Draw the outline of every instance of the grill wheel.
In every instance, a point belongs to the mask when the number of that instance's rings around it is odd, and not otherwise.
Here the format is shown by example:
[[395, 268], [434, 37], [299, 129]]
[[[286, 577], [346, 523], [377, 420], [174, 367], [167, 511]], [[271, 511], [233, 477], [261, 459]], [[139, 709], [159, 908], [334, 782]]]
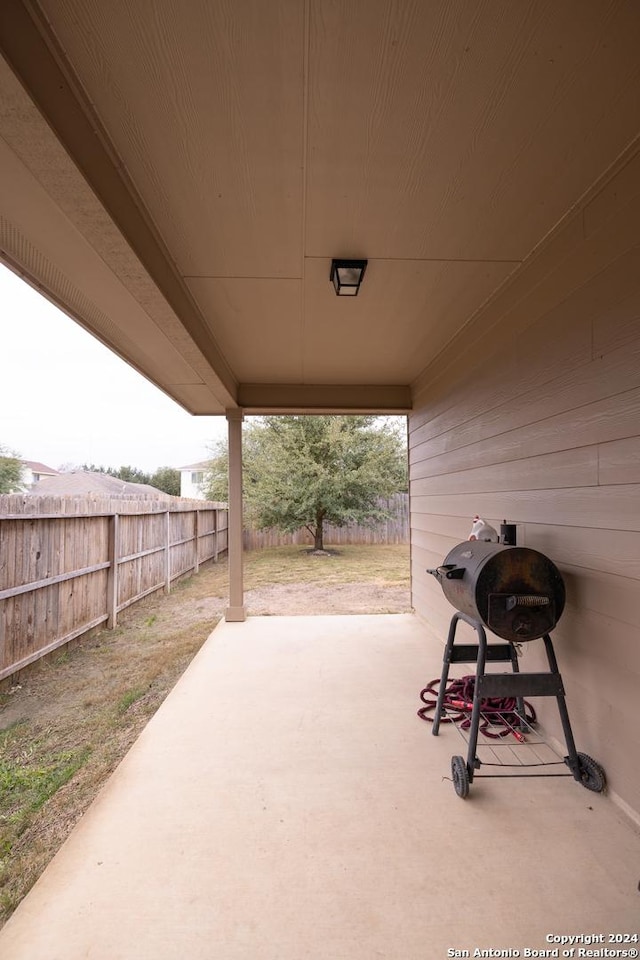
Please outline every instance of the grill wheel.
[[462, 756], [457, 755], [452, 757], [451, 763], [452, 777], [455, 791], [458, 796], [463, 799], [467, 797], [469, 792], [469, 777], [466, 764]]
[[594, 760], [588, 755], [580, 752], [577, 754], [580, 764], [580, 781], [585, 788], [598, 793], [603, 792], [606, 786], [606, 778], [603, 768]]

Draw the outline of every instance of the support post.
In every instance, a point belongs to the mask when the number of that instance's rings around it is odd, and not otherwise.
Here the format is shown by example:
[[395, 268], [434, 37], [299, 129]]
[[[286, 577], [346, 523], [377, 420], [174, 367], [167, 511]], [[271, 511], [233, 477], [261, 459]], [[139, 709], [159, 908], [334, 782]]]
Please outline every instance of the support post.
[[200, 512], [197, 508], [195, 511], [194, 524], [194, 541], [195, 545], [194, 570], [194, 574], [199, 572], [199, 545], [200, 527], [199, 522], [200, 516]]
[[227, 621], [236, 622], [245, 620], [243, 585], [243, 545], [242, 540], [243, 526], [242, 503], [242, 431], [243, 411], [237, 407], [226, 411], [228, 426], [229, 488], [228, 510], [229, 605], [224, 616]]
[[108, 569], [107, 584], [107, 612], [108, 616], [107, 625], [107, 629], [114, 629], [117, 625], [118, 599], [118, 535], [119, 517], [117, 513], [109, 517], [108, 546], [108, 558], [110, 565]]
[[167, 509], [165, 516], [166, 517], [165, 526], [165, 549], [164, 553], [165, 567], [165, 577], [164, 592], [166, 596], [170, 593], [171, 579], [171, 526], [170, 513]]

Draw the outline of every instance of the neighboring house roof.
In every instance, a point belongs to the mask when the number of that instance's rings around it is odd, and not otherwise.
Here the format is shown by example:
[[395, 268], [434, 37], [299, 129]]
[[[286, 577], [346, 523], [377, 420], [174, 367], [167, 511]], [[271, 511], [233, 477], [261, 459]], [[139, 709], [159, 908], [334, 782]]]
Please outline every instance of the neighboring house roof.
[[211, 461], [209, 460], [183, 466], [179, 468], [180, 471], [201, 470], [207, 469], [211, 467]]
[[40, 462], [24, 460], [19, 460], [23, 465], [28, 468], [34, 473], [42, 475], [58, 476], [60, 472]]
[[83, 471], [76, 471], [68, 473], [63, 473], [50, 477], [46, 477], [39, 481], [35, 490], [31, 491], [31, 495], [78, 496], [92, 494], [108, 495], [113, 496], [150, 497], [158, 499], [172, 499], [168, 494], [148, 484], [126, 482], [106, 474]]

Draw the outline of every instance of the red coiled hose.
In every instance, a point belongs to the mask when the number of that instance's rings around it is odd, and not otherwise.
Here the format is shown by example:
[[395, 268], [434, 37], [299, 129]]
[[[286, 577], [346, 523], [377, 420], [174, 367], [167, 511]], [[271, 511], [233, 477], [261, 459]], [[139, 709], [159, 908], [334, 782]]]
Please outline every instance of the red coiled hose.
[[[515, 697], [489, 698], [481, 700], [481, 719], [479, 731], [488, 738], [499, 739], [512, 734], [520, 739], [519, 729], [521, 725], [521, 719], [517, 712], [517, 702]], [[465, 730], [470, 727], [475, 683], [475, 675], [468, 675], [461, 678], [450, 680], [445, 690], [443, 705], [445, 711], [441, 719], [441, 723], [455, 723]], [[428, 714], [436, 709], [440, 678], [435, 678], [420, 693], [420, 697], [425, 706], [417, 711], [419, 718], [433, 723], [433, 717]], [[530, 725], [536, 722], [536, 713], [531, 704], [524, 700], [526, 724]]]

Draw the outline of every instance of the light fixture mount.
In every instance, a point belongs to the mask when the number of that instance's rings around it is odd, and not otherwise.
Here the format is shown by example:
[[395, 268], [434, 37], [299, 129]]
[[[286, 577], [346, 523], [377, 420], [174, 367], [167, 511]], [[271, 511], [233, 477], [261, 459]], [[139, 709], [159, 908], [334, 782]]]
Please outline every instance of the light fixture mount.
[[337, 296], [357, 296], [368, 262], [367, 260], [333, 259], [331, 263], [330, 279], [334, 286]]

